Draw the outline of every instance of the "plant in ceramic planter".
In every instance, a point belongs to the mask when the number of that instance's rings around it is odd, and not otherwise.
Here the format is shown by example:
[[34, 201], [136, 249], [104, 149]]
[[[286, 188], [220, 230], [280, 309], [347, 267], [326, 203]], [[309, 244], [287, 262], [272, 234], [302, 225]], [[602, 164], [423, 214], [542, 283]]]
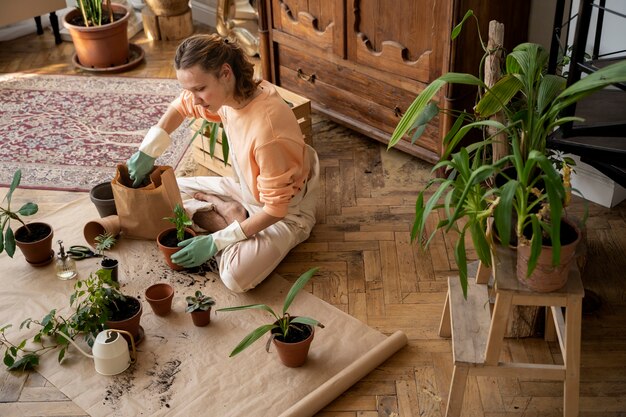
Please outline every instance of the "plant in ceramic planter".
[[[54, 257], [54, 253], [52, 249], [52, 242], [53, 234], [52, 227], [46, 223], [38, 222], [27, 224], [22, 220], [21, 216], [29, 216], [38, 212], [38, 205], [30, 201], [26, 203], [16, 211], [12, 210], [11, 205], [13, 193], [19, 185], [21, 181], [21, 170], [18, 169], [14, 174], [13, 178], [8, 191], [3, 200], [6, 201], [6, 207], [0, 207], [0, 252], [5, 251], [9, 257], [13, 257], [15, 252], [16, 246], [20, 248], [24, 255], [27, 262], [34, 266], [41, 266], [46, 265], [51, 262]], [[12, 219], [18, 222], [22, 225], [14, 232], [11, 226]]]
[[[57, 309], [52, 310], [40, 320], [28, 318], [21, 323], [20, 329], [34, 327], [38, 329], [37, 333], [31, 338], [12, 343], [7, 337], [6, 332], [12, 325], [6, 325], [0, 329], [0, 347], [4, 348], [3, 362], [9, 370], [25, 370], [35, 368], [39, 363], [39, 358], [46, 352], [59, 349], [57, 358], [60, 363], [65, 356], [70, 342], [61, 333], [74, 340], [81, 335], [91, 347], [97, 334], [106, 328], [127, 329], [116, 327], [116, 321], [110, 321], [123, 314], [125, 304], [135, 305], [139, 301], [135, 298], [127, 296], [120, 292], [118, 283], [112, 280], [109, 271], [101, 269], [89, 275], [85, 280], [78, 280], [74, 286], [74, 290], [68, 299], [72, 312], [69, 316], [65, 317], [57, 313]], [[137, 312], [131, 312], [126, 315], [138, 316]], [[140, 331], [135, 328], [133, 335], [137, 335]]]
[[190, 228], [193, 223], [186, 213], [183, 207], [179, 204], [177, 204], [174, 209], [174, 217], [166, 217], [165, 219], [171, 222], [175, 227], [163, 230], [157, 237], [157, 244], [164, 256], [167, 264], [174, 270], [181, 270], [185, 268], [172, 262], [171, 256], [183, 248], [177, 245], [182, 241], [195, 236], [195, 232]]
[[76, 56], [79, 64], [86, 68], [102, 69], [119, 67], [129, 62], [130, 52], [127, 29], [130, 12], [124, 5], [112, 3], [108, 0], [77, 0], [77, 9], [71, 11], [64, 16], [64, 24], [69, 31], [76, 50]]
[[115, 259], [107, 256], [105, 252], [111, 249], [117, 242], [116, 237], [111, 233], [105, 232], [95, 237], [95, 241], [96, 243], [95, 248], [97, 252], [102, 258], [100, 265], [102, 269], [109, 270], [111, 271], [111, 277], [113, 281], [118, 282], [118, 268], [119, 262]]
[[[393, 147], [408, 133], [413, 133], [412, 141], [418, 140], [425, 127], [437, 114], [448, 110], [439, 108], [434, 100], [442, 87], [448, 83], [476, 86], [478, 99], [473, 114], [457, 113], [457, 120], [445, 137], [443, 155], [433, 171], [444, 172], [445, 177], [432, 180], [418, 196], [412, 238], [426, 246], [438, 231], [459, 233], [454, 252], [463, 289], [467, 292], [467, 264], [464, 242], [465, 235], [469, 231], [478, 256], [485, 265], [490, 265], [492, 244], [486, 233], [487, 218], [493, 216], [496, 231], [503, 245], [508, 244], [512, 229], [520, 240], [530, 242], [531, 251], [527, 261], [528, 269], [525, 274], [530, 275], [535, 268], [544, 236], [548, 235], [553, 249], [552, 262], [554, 266], [560, 262], [561, 248], [561, 222], [563, 215], [563, 204], [570, 190], [563, 187], [568, 180], [562, 177], [545, 154], [547, 137], [562, 124], [581, 119], [574, 117], [564, 117], [560, 114], [570, 105], [599, 90], [612, 84], [626, 81], [626, 60], [606, 67], [567, 87], [564, 78], [546, 73], [548, 54], [539, 44], [526, 43], [518, 45], [507, 57], [503, 76], [490, 88], [484, 80], [471, 74], [447, 73], [432, 82], [417, 96], [398, 124], [390, 140], [389, 147]], [[495, 161], [489, 157], [489, 147], [503, 134], [512, 152]], [[428, 239], [420, 239], [426, 231], [426, 219], [436, 210], [443, 216]], [[467, 146], [459, 146], [467, 134], [476, 128], [483, 133], [485, 139]], [[461, 23], [453, 29], [452, 39], [459, 35], [463, 22], [474, 14], [469, 10]], [[491, 184], [491, 176], [500, 176], [505, 179], [498, 185]], [[489, 119], [500, 111], [504, 116], [502, 121]], [[483, 43], [486, 55], [490, 52]]]
[[299, 367], [305, 363], [314, 334], [314, 326], [325, 328], [320, 322], [312, 318], [303, 316], [292, 316], [288, 310], [297, 294], [317, 271], [317, 268], [312, 268], [301, 275], [291, 287], [283, 303], [282, 315], [277, 315], [272, 308], [265, 304], [257, 304], [234, 307], [223, 308], [216, 311], [236, 311], [250, 309], [257, 309], [264, 310], [270, 314], [274, 321], [259, 327], [246, 336], [231, 352], [230, 357], [237, 355], [269, 331], [270, 337], [267, 342], [266, 349], [269, 353], [269, 345], [273, 342], [277, 349], [280, 358], [284, 365], [291, 367]]
[[186, 299], [187, 305], [186, 312], [190, 313], [194, 324], [199, 327], [204, 327], [210, 323], [211, 308], [215, 305], [215, 300], [211, 297], [203, 294], [200, 290], [196, 290], [193, 296], [187, 296]]

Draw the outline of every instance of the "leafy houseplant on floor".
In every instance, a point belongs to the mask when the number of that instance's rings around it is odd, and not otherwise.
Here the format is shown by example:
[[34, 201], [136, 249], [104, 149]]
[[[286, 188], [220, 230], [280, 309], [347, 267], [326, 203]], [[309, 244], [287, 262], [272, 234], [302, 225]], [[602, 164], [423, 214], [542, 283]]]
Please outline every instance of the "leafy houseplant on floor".
[[64, 18], [64, 24], [69, 31], [75, 47], [78, 61], [83, 67], [92, 68], [109, 68], [121, 66], [129, 62], [130, 51], [127, 30], [130, 11], [122, 5], [113, 3], [109, 0], [77, 0], [77, 9], [70, 11]]
[[[39, 330], [30, 340], [26, 339], [14, 344], [9, 341], [5, 333], [12, 325], [6, 325], [0, 329], [0, 344], [4, 349], [4, 364], [11, 370], [22, 370], [31, 369], [38, 365], [40, 356], [48, 351], [59, 349], [57, 358], [60, 363], [63, 359], [69, 346], [66, 338], [60, 335], [60, 331], [73, 340], [80, 336], [84, 337], [88, 344], [92, 346], [96, 335], [106, 327], [119, 328], [106, 324], [112, 319], [120, 315], [120, 311], [125, 303], [134, 304], [133, 300], [138, 303], [137, 299], [122, 294], [117, 283], [111, 280], [110, 272], [100, 269], [84, 280], [78, 280], [74, 286], [74, 291], [70, 296], [70, 305], [73, 312], [68, 318], [58, 315], [55, 308], [40, 320], [29, 318], [21, 323], [20, 328], [30, 328], [37, 325]], [[133, 336], [138, 334], [138, 330], [134, 330]], [[141, 306], [139, 303], [139, 316]], [[134, 316], [138, 315], [135, 311]]]
[[[550, 270], [561, 261], [561, 233], [564, 201], [569, 190], [563, 187], [568, 178], [563, 178], [546, 155], [546, 141], [549, 134], [564, 123], [579, 119], [560, 115], [565, 108], [598, 90], [615, 83], [626, 81], [626, 60], [604, 68], [565, 88], [565, 78], [545, 73], [549, 54], [540, 45], [525, 43], [518, 46], [506, 57], [505, 75], [490, 88], [482, 79], [470, 74], [452, 73], [444, 74], [429, 85], [416, 98], [398, 124], [388, 146], [393, 147], [406, 133], [415, 132], [412, 140], [417, 140], [427, 123], [442, 111], [433, 100], [441, 88], [447, 83], [464, 84], [477, 87], [479, 99], [472, 114], [460, 113], [457, 120], [445, 137], [442, 158], [433, 170], [446, 169], [445, 178], [434, 178], [418, 196], [412, 238], [416, 239], [426, 233], [426, 221], [436, 209], [443, 215], [429, 239], [421, 241], [426, 247], [436, 233], [454, 231], [459, 235], [455, 248], [455, 257], [464, 291], [467, 292], [467, 266], [464, 239], [468, 229], [478, 256], [483, 264], [490, 265], [493, 244], [486, 232], [487, 219], [493, 215], [496, 232], [503, 245], [508, 245], [512, 229], [522, 244], [531, 246], [528, 258], [523, 261], [528, 267], [525, 271], [518, 271], [519, 280], [528, 285], [527, 277], [532, 275], [544, 246], [548, 241], [552, 249]], [[512, 153], [494, 161], [487, 157], [489, 148], [498, 134], [503, 134], [511, 146]], [[473, 129], [481, 129], [486, 139], [459, 149], [460, 141]], [[453, 38], [458, 35], [465, 20], [474, 15], [470, 10], [453, 31]], [[505, 179], [499, 186], [489, 186], [488, 179], [493, 176], [501, 176]], [[504, 121], [491, 120], [490, 117], [499, 112], [504, 113]], [[505, 167], [513, 166], [513, 175], [507, 174]], [[483, 43], [484, 52], [490, 53]], [[564, 268], [556, 267], [557, 273]]]
[[189, 227], [193, 224], [191, 220], [187, 215], [183, 207], [177, 204], [174, 209], [174, 216], [165, 218], [175, 225], [175, 227], [163, 230], [157, 237], [157, 245], [163, 254], [168, 265], [174, 270], [182, 270], [185, 268], [176, 264], [171, 261], [171, 256], [183, 248], [178, 246], [179, 242], [195, 236], [195, 232]]
[[[54, 259], [54, 252], [52, 246], [53, 231], [51, 226], [45, 223], [39, 222], [32, 223], [27, 225], [19, 216], [27, 216], [35, 214], [38, 210], [38, 206], [34, 203], [30, 202], [26, 203], [17, 211], [12, 211], [11, 206], [11, 202], [14, 191], [19, 185], [21, 181], [21, 170], [18, 169], [14, 174], [13, 178], [8, 191], [3, 201], [6, 201], [6, 207], [0, 207], [0, 253], [5, 250], [9, 257], [13, 257], [17, 245], [21, 250], [27, 262], [34, 266], [43, 266], [48, 264]], [[22, 224], [14, 233], [11, 224], [11, 220], [15, 220]]]
[[201, 291], [197, 290], [193, 296], [187, 296], [186, 299], [187, 304], [186, 311], [191, 314], [191, 317], [194, 324], [199, 327], [204, 327], [210, 323], [211, 308], [215, 305], [215, 301], [212, 297], [204, 295]]
[[230, 357], [234, 356], [248, 347], [267, 332], [272, 332], [266, 346], [267, 352], [272, 341], [276, 347], [280, 358], [284, 365], [290, 367], [298, 367], [303, 365], [306, 361], [310, 345], [314, 336], [314, 326], [324, 327], [321, 323], [312, 318], [301, 316], [292, 316], [287, 312], [295, 297], [317, 271], [317, 268], [312, 268], [298, 278], [289, 291], [284, 301], [282, 315], [278, 316], [271, 307], [264, 304], [258, 304], [235, 307], [223, 308], [216, 311], [235, 311], [247, 309], [260, 309], [269, 312], [275, 320], [273, 323], [260, 326], [245, 337], [231, 352]]

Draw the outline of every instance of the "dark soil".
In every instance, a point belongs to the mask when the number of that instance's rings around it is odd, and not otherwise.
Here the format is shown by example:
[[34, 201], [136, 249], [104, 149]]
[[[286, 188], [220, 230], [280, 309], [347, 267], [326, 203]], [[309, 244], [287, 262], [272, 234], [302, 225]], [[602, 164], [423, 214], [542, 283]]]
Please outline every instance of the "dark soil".
[[17, 241], [29, 243], [35, 242], [43, 239], [49, 235], [52, 229], [47, 225], [43, 223], [31, 223], [24, 227], [20, 227], [15, 234], [15, 238]]
[[272, 334], [277, 334], [274, 339], [287, 343], [295, 343], [300, 342], [308, 338], [312, 332], [311, 327], [307, 325], [299, 323], [290, 324], [290, 328], [287, 334], [287, 338], [283, 338], [283, 336], [279, 334], [281, 329], [276, 329], [272, 330]]
[[[560, 233], [561, 245], [563, 246], [572, 243], [577, 239], [578, 235], [575, 229], [569, 224], [563, 221], [561, 223]], [[547, 236], [544, 235], [542, 239], [542, 246], [552, 246], [551, 240], [549, 235]], [[530, 240], [532, 236], [532, 226], [528, 225], [524, 231], [524, 236]]]
[[115, 259], [111, 258], [104, 257], [101, 262], [101, 266], [105, 268], [111, 268], [115, 266], [119, 262]]
[[[160, 243], [164, 246], [172, 248], [173, 247], [177, 247], [177, 246], [180, 241], [177, 239], [176, 235], [176, 231], [177, 230], [173, 229], [171, 231], [163, 235], [160, 240]], [[189, 232], [185, 232], [185, 236], [183, 240], [185, 240], [194, 237]]]
[[[71, 24], [77, 26], [85, 26], [85, 24], [83, 18], [81, 14], [79, 14], [73, 18], [68, 22]], [[104, 25], [110, 23], [108, 11], [103, 10], [102, 15], [101, 24]], [[114, 13], [114, 20], [116, 21], [124, 17], [126, 15], [124, 14], [118, 13]]]
[[107, 320], [114, 321], [118, 321], [127, 319], [134, 316], [140, 310], [141, 304], [137, 299], [132, 297], [127, 296], [124, 302], [120, 301], [116, 301], [116, 306], [108, 306], [110, 312], [110, 316]]

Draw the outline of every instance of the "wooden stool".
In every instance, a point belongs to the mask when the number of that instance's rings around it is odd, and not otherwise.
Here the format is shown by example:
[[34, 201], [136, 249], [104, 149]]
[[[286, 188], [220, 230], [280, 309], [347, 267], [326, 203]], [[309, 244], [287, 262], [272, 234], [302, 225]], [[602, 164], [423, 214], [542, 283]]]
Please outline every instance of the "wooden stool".
[[[508, 250], [499, 250], [493, 260], [496, 298], [492, 315], [490, 313], [487, 283], [491, 270], [480, 266], [476, 279], [469, 279], [467, 301], [463, 296], [459, 277], [448, 277], [449, 286], [439, 331], [440, 337], [452, 337], [453, 356], [454, 366], [446, 413], [448, 417], [460, 416], [467, 379], [468, 375], [507, 377], [520, 377], [564, 381], [563, 415], [567, 417], [579, 416], [580, 349], [582, 305], [584, 291], [579, 273], [576, 265], [571, 269], [566, 286], [558, 291], [542, 293], [532, 291], [523, 286], [516, 278], [515, 252]], [[523, 363], [504, 363], [499, 360], [509, 315], [514, 305], [547, 306], [546, 339], [557, 335], [565, 365]], [[554, 327], [548, 328], [548, 323], [552, 323], [554, 320]], [[561, 311], [565, 306], [565, 318]]]

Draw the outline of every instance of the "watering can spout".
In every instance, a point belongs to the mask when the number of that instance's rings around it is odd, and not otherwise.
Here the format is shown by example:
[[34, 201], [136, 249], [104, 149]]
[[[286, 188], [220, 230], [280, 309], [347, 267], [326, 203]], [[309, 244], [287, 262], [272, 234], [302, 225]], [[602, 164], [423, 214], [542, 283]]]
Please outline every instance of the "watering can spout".
[[94, 359], [94, 356], [84, 351], [74, 340], [64, 333], [60, 331], [58, 331], [58, 333], [70, 342], [80, 353], [89, 358]]

